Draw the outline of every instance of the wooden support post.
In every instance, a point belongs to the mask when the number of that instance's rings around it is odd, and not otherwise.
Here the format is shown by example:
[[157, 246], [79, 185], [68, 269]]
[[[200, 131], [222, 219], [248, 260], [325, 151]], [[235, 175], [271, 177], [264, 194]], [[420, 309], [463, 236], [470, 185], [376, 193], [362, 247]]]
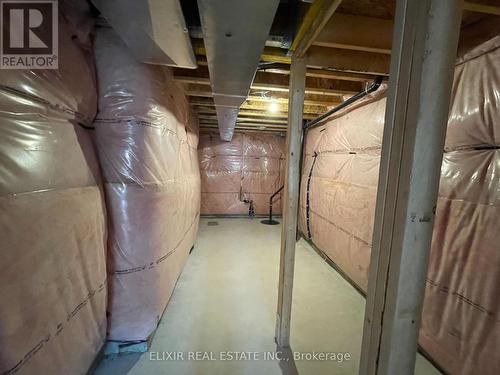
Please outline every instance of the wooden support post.
[[306, 72], [306, 63], [305, 58], [294, 58], [292, 60], [290, 80], [290, 106], [288, 116], [287, 147], [286, 168], [281, 243], [280, 270], [279, 276], [277, 318], [276, 325], [276, 342], [281, 348], [289, 347], [291, 311], [294, 270], [296, 236], [300, 178], [300, 160], [302, 137], [302, 125]]
[[434, 217], [449, 107], [454, 65], [460, 27], [462, 2], [458, 0], [398, 0], [397, 4], [389, 89], [382, 152], [373, 241], [360, 368], [360, 375], [390, 374], [405, 375], [413, 374], [415, 361]]

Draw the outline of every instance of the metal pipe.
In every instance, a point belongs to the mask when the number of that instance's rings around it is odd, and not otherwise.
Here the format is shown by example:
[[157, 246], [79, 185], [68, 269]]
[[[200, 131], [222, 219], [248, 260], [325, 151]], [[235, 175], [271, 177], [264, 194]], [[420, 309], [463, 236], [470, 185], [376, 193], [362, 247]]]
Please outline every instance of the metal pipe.
[[313, 170], [317, 159], [318, 154], [315, 152], [313, 156], [313, 160], [308, 176], [307, 182], [306, 199], [306, 217], [307, 231], [308, 239], [312, 238], [310, 226], [310, 189]]
[[284, 186], [283, 184], [270, 198], [270, 205], [275, 196], [281, 192], [283, 190]]
[[384, 77], [382, 76], [377, 76], [374, 80], [371, 85], [366, 88], [365, 90], [361, 91], [325, 113], [310, 121], [305, 124], [303, 128], [305, 130], [317, 124], [326, 118], [342, 109], [364, 97], [370, 93], [376, 91], [380, 86], [383, 81]]
[[273, 220], [272, 215], [272, 209], [273, 201], [274, 197], [278, 194], [284, 189], [284, 185], [283, 185], [274, 193], [273, 193], [269, 199], [269, 219], [262, 220], [261, 222], [262, 224], [271, 225], [275, 225], [279, 224], [279, 222], [275, 220]]

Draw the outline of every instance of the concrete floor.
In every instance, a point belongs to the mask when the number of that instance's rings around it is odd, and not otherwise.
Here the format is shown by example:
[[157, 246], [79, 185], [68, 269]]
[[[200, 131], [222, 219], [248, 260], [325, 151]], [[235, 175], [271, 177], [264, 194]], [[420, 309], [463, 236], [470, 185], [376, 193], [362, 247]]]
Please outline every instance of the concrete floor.
[[[322, 259], [314, 251], [303, 239], [297, 245], [291, 333], [291, 347], [294, 352], [334, 352], [349, 353], [352, 359], [341, 362], [310, 360], [282, 361], [262, 358], [266, 352], [275, 353], [274, 335], [280, 244], [280, 226], [263, 226], [258, 219], [201, 219], [198, 239], [156, 333], [149, 353], [131, 354], [105, 359], [94, 373], [101, 375], [128, 374], [132, 375], [147, 374], [297, 374], [357, 374], [358, 370], [364, 308], [364, 298]], [[415, 375], [440, 374], [426, 359], [418, 355]], [[229, 352], [258, 352], [250, 355], [259, 360], [229, 360]], [[185, 360], [170, 360], [164, 352], [182, 352]], [[191, 351], [192, 355], [211, 356], [216, 360], [186, 360]], [[207, 226], [208, 221], [218, 221], [218, 226]]]

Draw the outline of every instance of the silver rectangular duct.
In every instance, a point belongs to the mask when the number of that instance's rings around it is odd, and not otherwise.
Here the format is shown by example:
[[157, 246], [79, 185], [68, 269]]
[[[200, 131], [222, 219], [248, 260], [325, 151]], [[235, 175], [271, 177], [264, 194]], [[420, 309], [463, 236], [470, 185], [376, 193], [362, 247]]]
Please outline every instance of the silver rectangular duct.
[[246, 99], [252, 82], [280, 0], [198, 0], [198, 4], [214, 101], [216, 107], [220, 136], [222, 140], [230, 141], [233, 135], [239, 108]]
[[146, 1], [130, 0], [91, 0], [109, 24], [117, 33], [129, 48], [137, 60], [145, 63], [166, 65], [187, 68], [196, 68], [197, 65], [181, 6], [179, 0], [150, 0]]

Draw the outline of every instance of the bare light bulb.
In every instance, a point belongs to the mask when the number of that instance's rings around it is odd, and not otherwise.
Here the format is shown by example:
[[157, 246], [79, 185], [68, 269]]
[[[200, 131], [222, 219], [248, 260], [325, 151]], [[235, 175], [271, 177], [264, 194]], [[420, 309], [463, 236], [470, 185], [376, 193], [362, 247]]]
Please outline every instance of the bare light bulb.
[[279, 111], [279, 107], [277, 102], [273, 100], [270, 104], [268, 109], [270, 113], [275, 113]]

